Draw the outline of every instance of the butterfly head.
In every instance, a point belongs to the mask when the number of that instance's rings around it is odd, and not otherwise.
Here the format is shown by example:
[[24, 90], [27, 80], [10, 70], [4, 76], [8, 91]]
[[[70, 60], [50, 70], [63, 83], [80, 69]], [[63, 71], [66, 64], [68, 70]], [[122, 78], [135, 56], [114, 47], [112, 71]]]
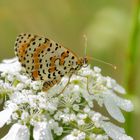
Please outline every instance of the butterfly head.
[[84, 57], [80, 58], [80, 63], [82, 67], [87, 67], [88, 65], [88, 58], [87, 57]]

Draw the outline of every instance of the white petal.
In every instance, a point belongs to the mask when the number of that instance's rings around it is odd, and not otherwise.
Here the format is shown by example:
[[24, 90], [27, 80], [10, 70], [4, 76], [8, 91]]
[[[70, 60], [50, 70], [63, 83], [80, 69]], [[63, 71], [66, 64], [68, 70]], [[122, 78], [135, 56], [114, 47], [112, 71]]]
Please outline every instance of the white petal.
[[123, 94], [125, 94], [126, 93], [124, 88], [118, 84], [117, 83], [116, 81], [108, 76], [107, 79], [107, 87], [110, 88], [111, 88], [118, 93]]
[[68, 135], [66, 136], [61, 140], [77, 140], [79, 139], [72, 135]]
[[109, 136], [110, 137], [114, 140], [133, 140], [133, 138], [129, 136], [126, 135], [123, 128], [121, 128], [109, 122], [104, 122], [103, 121], [102, 126], [105, 131]]
[[117, 105], [118, 106], [122, 109], [128, 112], [129, 112], [133, 110], [133, 105], [131, 101], [126, 99], [121, 98], [118, 96], [114, 94], [110, 95], [113, 97]]
[[99, 67], [95, 66], [93, 67], [95, 68], [93, 68], [96, 73], [100, 73], [101, 71], [101, 69]]
[[14, 58], [8, 59], [3, 60], [2, 62], [8, 64], [12, 63], [18, 60], [17, 59], [15, 56]]
[[114, 100], [115, 99], [111, 97], [110, 94], [104, 94], [104, 99], [103, 97], [104, 103], [104, 104], [109, 114], [115, 119], [120, 122], [124, 123], [125, 121], [125, 119], [122, 113], [121, 112], [121, 111]]
[[113, 89], [118, 93], [125, 94], [126, 92], [124, 88], [118, 84], [117, 83]]
[[34, 140], [53, 140], [52, 134], [48, 124], [45, 122], [39, 122], [35, 124], [33, 132], [33, 136]]
[[11, 116], [13, 111], [10, 109], [8, 108], [0, 112], [0, 128], [3, 127], [4, 124], [9, 120]]
[[3, 60], [3, 63], [0, 64], [0, 71], [4, 72], [8, 72], [9, 74], [9, 72], [13, 73], [17, 72], [21, 70], [21, 66], [19, 62], [18, 63], [17, 58], [12, 58], [14, 59]]
[[10, 129], [7, 135], [2, 138], [1, 140], [29, 140], [29, 132], [28, 128], [24, 125], [22, 125], [17, 123], [13, 125]]

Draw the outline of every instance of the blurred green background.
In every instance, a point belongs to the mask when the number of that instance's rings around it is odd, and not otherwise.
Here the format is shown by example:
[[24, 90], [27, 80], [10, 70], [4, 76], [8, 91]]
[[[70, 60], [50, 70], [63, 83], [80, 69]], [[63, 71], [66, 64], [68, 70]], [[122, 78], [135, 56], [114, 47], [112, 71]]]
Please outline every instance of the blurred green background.
[[108, 66], [94, 61], [90, 61], [93, 67], [96, 65], [102, 68], [102, 74], [110, 76], [117, 80], [116, 81], [122, 85], [126, 88], [128, 93], [127, 98], [130, 98], [134, 102], [135, 110], [131, 113], [125, 113], [127, 119], [125, 124], [125, 128], [128, 134], [132, 136], [136, 140], [140, 139], [139, 127], [140, 121], [140, 93], [139, 95], [140, 87], [140, 75], [138, 75], [140, 70], [140, 62], [139, 64], [140, 56], [140, 9], [140, 0], [72, 0], [63, 0], [59, 1], [49, 0], [0, 0], [0, 60], [8, 58], [14, 57], [14, 43], [17, 35], [23, 32], [36, 34], [48, 37], [68, 48], [76, 52], [80, 56], [84, 56], [84, 43], [83, 34], [87, 34], [88, 42], [87, 55], [109, 62], [117, 66], [117, 71]]

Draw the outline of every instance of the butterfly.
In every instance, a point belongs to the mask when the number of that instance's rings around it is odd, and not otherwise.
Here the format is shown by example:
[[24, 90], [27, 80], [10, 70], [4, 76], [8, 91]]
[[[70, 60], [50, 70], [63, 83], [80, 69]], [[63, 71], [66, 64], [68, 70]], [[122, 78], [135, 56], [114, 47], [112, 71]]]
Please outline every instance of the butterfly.
[[56, 84], [57, 84], [62, 80], [60, 79], [66, 75], [68, 75], [70, 78], [74, 72], [75, 74], [83, 65], [87, 64], [87, 58], [85, 57], [81, 58], [79, 57], [73, 52], [50, 39], [36, 35], [25, 33], [21, 33], [23, 34], [18, 35], [16, 40], [14, 50], [15, 48], [15, 53], [18, 58], [18, 59], [21, 64], [25, 69], [27, 74], [31, 77], [32, 80], [39, 80], [43, 81], [43, 91], [47, 91]]

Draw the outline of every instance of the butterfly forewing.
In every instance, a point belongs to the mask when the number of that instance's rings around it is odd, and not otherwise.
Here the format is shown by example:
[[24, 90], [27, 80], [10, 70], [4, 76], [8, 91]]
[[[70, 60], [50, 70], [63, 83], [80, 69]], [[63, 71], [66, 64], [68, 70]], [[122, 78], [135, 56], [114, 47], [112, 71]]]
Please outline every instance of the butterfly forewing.
[[16, 42], [15, 43], [15, 52], [19, 59], [19, 60], [24, 68], [26, 69], [26, 71], [30, 76], [33, 80], [42, 80], [47, 82], [50, 87], [51, 87], [61, 79], [65, 74], [69, 74], [72, 73], [80, 68], [80, 61], [78, 57], [72, 52], [66, 48], [65, 48], [52, 40], [46, 38], [31, 34], [20, 34], [17, 38]]

